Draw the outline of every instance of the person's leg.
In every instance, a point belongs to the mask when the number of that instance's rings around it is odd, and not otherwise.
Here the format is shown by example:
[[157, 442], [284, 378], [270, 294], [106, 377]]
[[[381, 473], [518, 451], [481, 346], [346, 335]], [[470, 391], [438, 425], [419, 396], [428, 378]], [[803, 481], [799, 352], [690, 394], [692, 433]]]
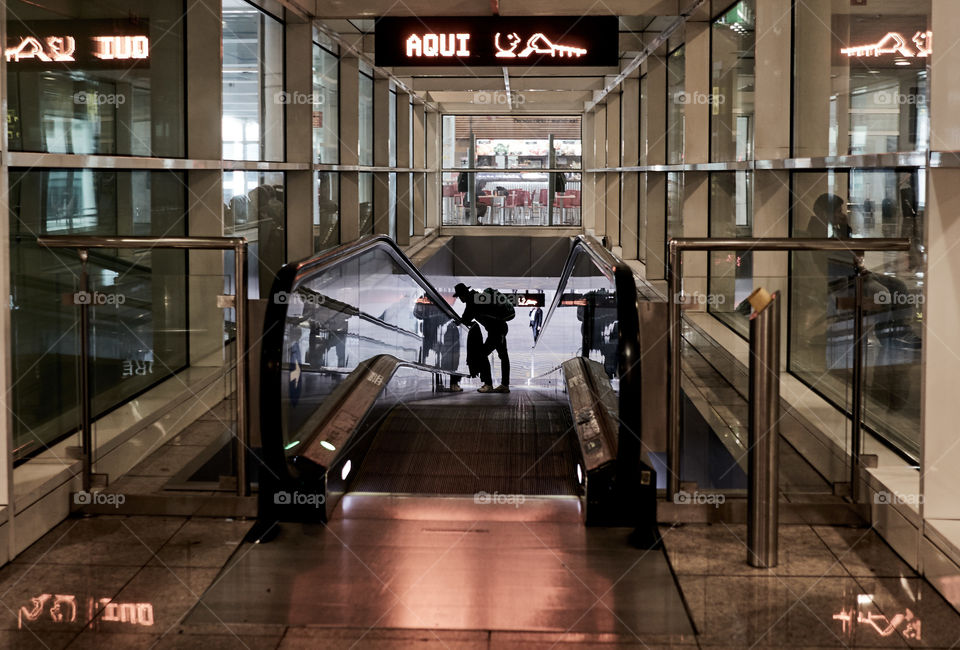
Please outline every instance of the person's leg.
[[502, 385], [509, 386], [510, 380], [510, 364], [507, 347], [506, 338], [506, 333], [501, 338], [500, 344], [496, 348], [501, 364]]

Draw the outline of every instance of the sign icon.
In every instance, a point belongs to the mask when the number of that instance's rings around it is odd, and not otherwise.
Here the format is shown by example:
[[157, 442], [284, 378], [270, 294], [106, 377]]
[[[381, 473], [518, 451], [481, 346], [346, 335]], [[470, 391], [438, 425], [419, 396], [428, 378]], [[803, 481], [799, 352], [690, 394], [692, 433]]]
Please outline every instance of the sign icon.
[[909, 46], [904, 36], [897, 32], [889, 32], [877, 42], [872, 44], [842, 48], [839, 53], [852, 57], [879, 57], [889, 54], [898, 55], [905, 58], [928, 57], [932, 52], [932, 31], [917, 31], [911, 39], [913, 44], [916, 48], [916, 52]]
[[554, 57], [578, 58], [587, 53], [587, 49], [568, 46], [553, 43], [542, 33], [538, 32], [529, 37], [526, 42], [526, 46], [520, 53], [515, 52], [522, 40], [516, 32], [512, 32], [505, 38], [509, 43], [506, 49], [500, 43], [501, 32], [496, 32], [494, 40], [495, 46], [497, 50], [496, 57], [501, 58], [527, 58], [533, 54], [547, 55]]

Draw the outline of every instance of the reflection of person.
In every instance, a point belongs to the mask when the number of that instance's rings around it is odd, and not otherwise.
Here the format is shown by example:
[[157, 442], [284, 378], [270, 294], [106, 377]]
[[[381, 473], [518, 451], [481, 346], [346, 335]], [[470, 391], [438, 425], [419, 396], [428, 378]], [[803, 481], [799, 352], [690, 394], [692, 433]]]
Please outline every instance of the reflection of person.
[[289, 397], [292, 405], [296, 406], [298, 402], [301, 390], [301, 359], [299, 341], [295, 341], [290, 347], [289, 376]]
[[[479, 294], [462, 283], [457, 283], [453, 294], [466, 305], [461, 320], [468, 326], [475, 320], [486, 330], [487, 336], [482, 348], [483, 362], [481, 362], [480, 375], [482, 385], [478, 392], [485, 393], [508, 393], [510, 365], [506, 339], [508, 328], [507, 322], [501, 316], [501, 306], [493, 303], [496, 301], [478, 301]], [[490, 353], [495, 349], [501, 362], [502, 383], [495, 389], [492, 385], [492, 374], [488, 358]], [[471, 352], [468, 348], [468, 358]]]
[[339, 205], [332, 197], [332, 185], [328, 174], [319, 174], [317, 223], [314, 244], [315, 250], [320, 251], [337, 244], [338, 226], [338, 217]]
[[534, 306], [529, 313], [529, 322], [532, 332], [533, 339], [535, 342], [542, 326], [543, 318], [543, 312], [541, 306]]

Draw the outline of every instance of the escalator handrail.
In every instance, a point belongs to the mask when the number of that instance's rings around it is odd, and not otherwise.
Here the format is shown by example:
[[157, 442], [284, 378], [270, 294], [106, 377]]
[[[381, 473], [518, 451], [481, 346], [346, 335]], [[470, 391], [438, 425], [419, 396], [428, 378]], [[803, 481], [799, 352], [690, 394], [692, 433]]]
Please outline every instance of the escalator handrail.
[[588, 235], [578, 235], [573, 240], [571, 248], [566, 260], [557, 286], [557, 290], [553, 300], [544, 318], [543, 323], [534, 342], [534, 347], [538, 344], [562, 298], [563, 291], [575, 267], [579, 254], [586, 253], [598, 268], [611, 283], [615, 283], [616, 268], [624, 266], [623, 262], [606, 249], [595, 237]]
[[[377, 248], [385, 249], [407, 274], [414, 278], [432, 301], [453, 320], [462, 326], [461, 318], [452, 307], [434, 286], [410, 260], [395, 241], [387, 235], [366, 235], [354, 241], [316, 254], [303, 260], [285, 265], [293, 270], [292, 281], [289, 288], [283, 290], [289, 291], [296, 283], [301, 282], [307, 277], [319, 274]], [[277, 291], [275, 286], [271, 293]], [[282, 276], [278, 273], [278, 279]]]

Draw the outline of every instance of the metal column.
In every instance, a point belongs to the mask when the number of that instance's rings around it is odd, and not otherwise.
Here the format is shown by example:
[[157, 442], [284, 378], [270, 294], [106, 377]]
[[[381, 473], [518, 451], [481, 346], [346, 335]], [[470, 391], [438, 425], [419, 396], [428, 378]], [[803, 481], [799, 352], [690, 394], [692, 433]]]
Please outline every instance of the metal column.
[[748, 545], [747, 560], [750, 565], [763, 568], [776, 566], [778, 562], [778, 526], [779, 522], [778, 463], [780, 405], [780, 302], [778, 292], [768, 298], [763, 289], [758, 289], [751, 297], [759, 293], [764, 294], [750, 320], [749, 397], [748, 471], [748, 522], [747, 529]]

